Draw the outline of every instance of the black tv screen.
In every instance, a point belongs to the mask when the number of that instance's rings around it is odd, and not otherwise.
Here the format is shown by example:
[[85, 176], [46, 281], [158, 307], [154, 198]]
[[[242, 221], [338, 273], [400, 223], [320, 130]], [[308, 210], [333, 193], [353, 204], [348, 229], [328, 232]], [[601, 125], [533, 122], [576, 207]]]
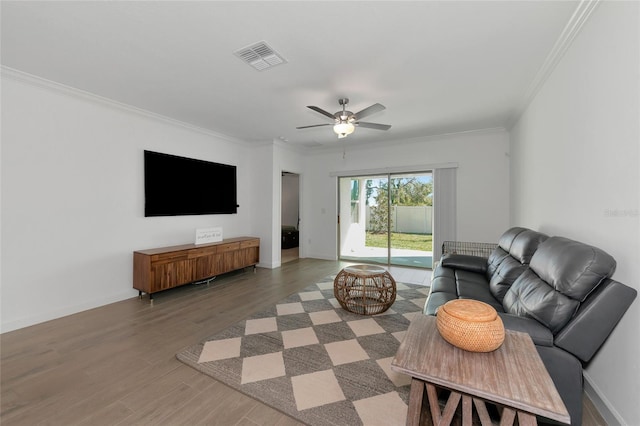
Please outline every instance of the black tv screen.
[[164, 216], [220, 214], [237, 214], [236, 166], [234, 166], [144, 150], [145, 217]]

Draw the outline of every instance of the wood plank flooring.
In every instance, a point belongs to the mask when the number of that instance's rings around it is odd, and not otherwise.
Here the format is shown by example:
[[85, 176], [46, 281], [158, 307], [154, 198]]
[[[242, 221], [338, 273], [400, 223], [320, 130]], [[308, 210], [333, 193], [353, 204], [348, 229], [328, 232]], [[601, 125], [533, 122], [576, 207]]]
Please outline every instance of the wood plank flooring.
[[297, 259], [299, 258], [299, 249], [300, 248], [296, 247], [294, 248], [281, 250], [281, 264], [284, 264]]
[[[134, 298], [30, 327], [0, 335], [1, 367], [0, 392], [0, 422], [3, 426], [20, 425], [270, 425], [278, 426], [299, 425], [296, 421], [184, 365], [174, 357], [177, 352], [243, 319], [247, 316], [328, 275], [336, 273], [348, 263], [311, 259], [297, 259], [273, 270], [258, 268], [255, 273], [250, 269], [221, 276], [209, 285], [186, 286], [154, 295], [154, 306], [149, 305], [148, 296], [142, 299]], [[428, 283], [429, 273], [391, 268], [391, 272], [398, 282]], [[584, 424], [594, 425], [601, 424], [596, 421]]]

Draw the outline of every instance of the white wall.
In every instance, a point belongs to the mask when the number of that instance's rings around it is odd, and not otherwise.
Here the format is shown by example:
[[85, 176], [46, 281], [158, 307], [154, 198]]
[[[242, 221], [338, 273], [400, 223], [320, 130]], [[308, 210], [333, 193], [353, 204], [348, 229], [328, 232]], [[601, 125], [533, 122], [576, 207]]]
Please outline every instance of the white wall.
[[457, 176], [458, 187], [457, 198], [457, 235], [459, 240], [495, 242], [509, 225], [509, 160], [508, 156], [509, 140], [507, 132], [502, 130], [491, 130], [404, 141], [397, 141], [374, 145], [350, 145], [347, 138], [345, 156], [341, 149], [319, 151], [305, 157], [306, 164], [305, 171], [309, 178], [303, 186], [305, 214], [302, 219], [311, 225], [301, 242], [307, 248], [309, 257], [335, 259], [337, 251], [337, 178], [329, 175], [333, 172], [356, 171], [431, 164], [458, 163]]
[[[253, 203], [256, 208], [253, 217], [253, 224], [254, 234], [262, 239], [260, 253], [260, 266], [276, 268], [281, 265], [280, 239], [281, 233], [282, 185], [282, 171], [288, 171], [299, 175], [299, 185], [302, 186], [305, 179], [305, 174], [300, 153], [296, 150], [289, 148], [278, 142], [273, 142], [255, 147], [250, 151]], [[304, 234], [304, 220], [300, 222], [300, 235]], [[300, 257], [304, 257], [304, 249], [300, 248]], [[300, 211], [301, 216], [303, 212], [302, 205]]]
[[[561, 235], [601, 247], [616, 258], [618, 265], [614, 278], [636, 289], [640, 289], [640, 201], [639, 60], [639, 2], [601, 2], [534, 100], [511, 132], [512, 223], [533, 228], [552, 235]], [[603, 348], [586, 369], [587, 389], [592, 388], [614, 417], [611, 424], [640, 425], [640, 340], [637, 335], [640, 322], [640, 301], [636, 300]]]
[[[3, 332], [138, 295], [132, 288], [132, 254], [133, 250], [193, 242], [196, 227], [222, 226], [225, 238], [252, 234], [251, 215], [253, 198], [251, 194], [252, 181], [245, 146], [171, 122], [153, 118], [96, 98], [34, 80], [35, 84], [2, 72], [2, 224], [1, 319]], [[237, 165], [239, 213], [235, 215], [220, 215], [144, 218], [143, 149], [152, 150], [229, 164]]]
[[253, 235], [261, 239], [260, 254], [260, 266], [272, 268], [279, 266], [279, 251], [275, 247], [271, 237], [273, 234], [274, 225], [279, 209], [279, 204], [274, 195], [275, 176], [273, 171], [274, 155], [274, 147], [270, 144], [257, 147], [251, 150], [249, 156], [251, 163], [251, 182], [253, 198], [252, 202], [256, 209], [253, 216]]

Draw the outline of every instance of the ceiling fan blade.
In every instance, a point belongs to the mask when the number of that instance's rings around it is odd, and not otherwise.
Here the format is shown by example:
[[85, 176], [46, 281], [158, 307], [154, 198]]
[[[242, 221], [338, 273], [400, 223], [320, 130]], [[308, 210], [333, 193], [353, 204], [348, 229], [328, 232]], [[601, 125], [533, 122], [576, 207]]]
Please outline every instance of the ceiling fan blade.
[[326, 126], [333, 125], [331, 124], [318, 124], [316, 125], [312, 125], [296, 127], [296, 129], [312, 128], [315, 127]]
[[368, 128], [379, 130], [389, 130], [391, 127], [391, 125], [382, 124], [365, 122], [355, 122], [354, 124], [359, 127]]
[[332, 114], [316, 106], [306, 106], [309, 108], [315, 111], [332, 119], [336, 119], [335, 118], [334, 114]]
[[377, 103], [366, 108], [355, 114], [356, 120], [358, 120], [365, 117], [381, 111], [387, 108], [382, 105], [378, 103]]

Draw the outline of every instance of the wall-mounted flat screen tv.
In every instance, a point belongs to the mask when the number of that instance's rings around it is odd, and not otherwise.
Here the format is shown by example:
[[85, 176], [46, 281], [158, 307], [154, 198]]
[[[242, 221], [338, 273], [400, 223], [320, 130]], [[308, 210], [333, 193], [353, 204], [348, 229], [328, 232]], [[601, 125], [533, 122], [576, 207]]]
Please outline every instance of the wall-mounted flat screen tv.
[[236, 166], [229, 165], [183, 157], [144, 150], [145, 217], [164, 216], [220, 214], [237, 214]]

